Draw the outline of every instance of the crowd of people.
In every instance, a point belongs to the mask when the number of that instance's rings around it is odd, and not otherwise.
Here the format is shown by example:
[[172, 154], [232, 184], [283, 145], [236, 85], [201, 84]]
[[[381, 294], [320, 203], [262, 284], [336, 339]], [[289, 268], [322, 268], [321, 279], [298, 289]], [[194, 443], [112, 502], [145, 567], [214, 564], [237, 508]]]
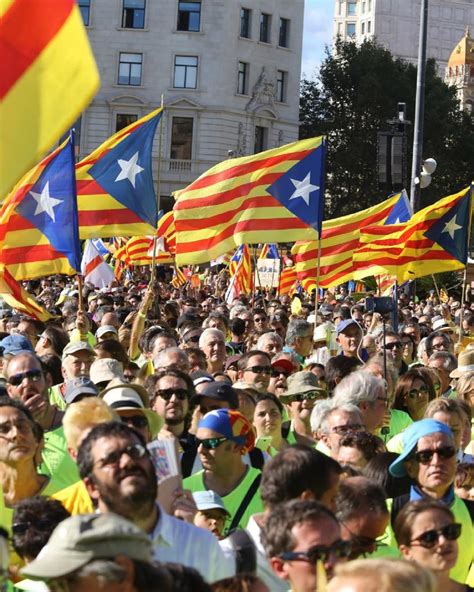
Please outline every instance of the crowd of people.
[[80, 293], [70, 278], [56, 276], [29, 283], [28, 288], [55, 316], [45, 323], [18, 314], [4, 303], [0, 309], [0, 590], [164, 592], [286, 592], [450, 592], [471, 590], [474, 585], [474, 471], [472, 415], [474, 403], [474, 305], [451, 298], [442, 304], [433, 292], [422, 299], [399, 293], [397, 314], [373, 312], [366, 298], [356, 301], [342, 287], [316, 304], [312, 296], [281, 297], [269, 290], [225, 302], [222, 275], [206, 274], [199, 288], [152, 280], [142, 271], [100, 290], [86, 284]]

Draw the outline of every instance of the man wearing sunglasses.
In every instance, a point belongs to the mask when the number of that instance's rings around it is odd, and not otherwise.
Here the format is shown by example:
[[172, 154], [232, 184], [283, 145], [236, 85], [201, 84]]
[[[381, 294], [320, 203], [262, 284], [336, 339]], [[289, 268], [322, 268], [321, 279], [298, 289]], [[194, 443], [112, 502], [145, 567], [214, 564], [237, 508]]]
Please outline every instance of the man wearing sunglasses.
[[332, 512], [318, 502], [311, 500], [294, 500], [277, 505], [262, 526], [261, 539], [272, 568], [276, 575], [291, 586], [291, 592], [314, 592], [320, 590], [318, 579], [318, 563], [324, 567], [328, 578], [332, 578], [335, 566], [341, 561], [346, 561], [350, 553], [351, 547], [350, 543], [341, 539], [340, 525]]
[[258, 391], [263, 393], [268, 391], [272, 369], [270, 357], [267, 353], [259, 350], [251, 350], [242, 356], [238, 362], [238, 378], [251, 385]]
[[154, 466], [140, 434], [123, 423], [109, 422], [95, 426], [84, 439], [79, 447], [77, 459], [80, 474], [92, 499], [96, 501], [98, 513], [114, 513], [126, 518], [145, 531], [152, 540], [154, 558], [159, 561], [173, 561], [196, 569], [210, 582], [231, 575], [232, 569], [220, 548], [216, 537], [207, 531], [168, 515], [156, 502], [158, 489]]
[[408, 369], [408, 365], [403, 361], [403, 344], [399, 335], [392, 331], [386, 331], [385, 336], [382, 334], [377, 338], [377, 348], [382, 354], [385, 350], [386, 359], [397, 369], [399, 376], [400, 376], [406, 373]]
[[470, 565], [473, 559], [474, 547], [474, 536], [471, 516], [465, 501], [455, 495], [453, 486], [457, 462], [453, 435], [449, 426], [433, 419], [425, 419], [412, 423], [403, 433], [403, 453], [390, 465], [389, 470], [392, 476], [400, 478], [409, 476], [413, 483], [408, 494], [394, 498], [392, 508], [392, 524], [403, 506], [410, 501], [425, 499], [432, 499], [439, 500], [447, 504], [453, 513], [456, 522], [462, 524], [462, 532], [459, 541], [459, 556], [456, 564], [450, 573], [452, 579], [462, 583], [466, 581]]

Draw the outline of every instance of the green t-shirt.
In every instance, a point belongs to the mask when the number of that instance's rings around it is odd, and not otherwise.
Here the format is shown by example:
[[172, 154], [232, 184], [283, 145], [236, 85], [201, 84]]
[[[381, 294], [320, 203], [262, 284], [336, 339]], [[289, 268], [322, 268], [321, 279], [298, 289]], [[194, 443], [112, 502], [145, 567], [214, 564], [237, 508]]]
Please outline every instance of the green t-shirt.
[[383, 434], [380, 436], [383, 440], [386, 443], [398, 434], [404, 431], [413, 421], [409, 415], [405, 412], [401, 410], [395, 409], [390, 410], [390, 419], [389, 430], [388, 434]]
[[44, 433], [44, 448], [42, 454], [42, 462], [38, 469], [40, 473], [50, 476], [62, 487], [59, 488], [65, 488], [75, 483], [80, 480], [77, 465], [68, 452], [63, 426], [58, 428]]
[[[247, 492], [257, 476], [261, 473], [258, 469], [249, 467], [244, 478], [232, 492], [227, 495], [222, 497], [225, 507], [229, 513], [230, 517], [227, 522], [225, 533], [226, 534], [234, 516], [237, 512]], [[251, 515], [263, 512], [263, 504], [261, 500], [259, 489], [255, 493], [247, 506], [237, 527], [246, 528]], [[204, 482], [204, 470], [202, 470], [183, 480], [183, 488], [192, 492], [203, 491], [207, 489]]]
[[52, 386], [48, 390], [48, 396], [50, 403], [56, 407], [61, 410], [65, 410], [66, 406], [66, 403], [63, 398], [61, 391], [61, 389], [64, 383], [63, 383]]

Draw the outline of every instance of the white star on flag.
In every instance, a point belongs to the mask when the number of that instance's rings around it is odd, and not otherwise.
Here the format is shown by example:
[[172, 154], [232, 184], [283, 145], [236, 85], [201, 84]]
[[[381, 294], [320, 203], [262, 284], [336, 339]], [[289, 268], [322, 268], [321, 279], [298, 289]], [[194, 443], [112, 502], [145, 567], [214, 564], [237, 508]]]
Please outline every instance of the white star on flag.
[[320, 187], [316, 185], [311, 184], [310, 173], [309, 171], [303, 180], [290, 179], [295, 188], [295, 190], [289, 199], [295, 199], [301, 197], [305, 202], [309, 206], [310, 195], [312, 192], [320, 189]]
[[446, 232], [450, 235], [451, 239], [454, 239], [454, 235], [456, 231], [462, 228], [462, 226], [458, 225], [456, 222], [456, 215], [454, 215], [452, 219], [448, 222], [446, 223], [442, 233]]
[[128, 160], [119, 159], [117, 162], [121, 169], [120, 173], [115, 180], [115, 182], [127, 179], [131, 182], [132, 185], [135, 189], [135, 183], [137, 174], [141, 173], [145, 169], [137, 164], [139, 154], [138, 151]]
[[54, 208], [64, 201], [51, 197], [49, 191], [49, 180], [45, 185], [41, 193], [37, 193], [32, 191], [29, 192], [33, 198], [37, 203], [36, 209], [34, 213], [35, 216], [39, 214], [44, 212], [50, 217], [53, 222], [55, 222], [55, 215]]

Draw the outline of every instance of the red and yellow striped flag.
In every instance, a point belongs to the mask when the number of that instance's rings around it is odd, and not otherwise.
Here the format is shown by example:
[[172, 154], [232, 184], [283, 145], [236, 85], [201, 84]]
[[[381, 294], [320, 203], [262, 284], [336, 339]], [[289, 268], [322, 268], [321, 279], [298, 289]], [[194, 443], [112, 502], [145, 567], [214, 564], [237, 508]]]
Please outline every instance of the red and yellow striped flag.
[[53, 316], [37, 303], [35, 299], [16, 281], [3, 264], [0, 264], [0, 294], [9, 305], [20, 312], [43, 322], [50, 320]]
[[282, 271], [280, 275], [279, 285], [278, 292], [280, 296], [282, 296], [290, 293], [297, 279], [296, 267], [292, 266], [290, 267], [285, 267]]
[[[308, 240], [317, 238], [316, 231], [293, 213], [268, 192], [269, 188], [288, 173], [291, 178], [291, 170], [305, 159], [311, 156], [322, 143], [322, 137], [307, 139], [254, 155], [225, 161], [211, 168], [185, 189], [175, 193], [174, 213], [177, 235], [176, 259], [179, 264], [207, 262], [242, 244], [282, 242], [291, 242], [302, 238]], [[296, 195], [298, 183], [295, 179], [292, 188], [297, 198], [301, 200], [309, 195]], [[291, 202], [292, 193], [286, 195]]]
[[459, 270], [465, 268], [467, 257], [467, 240], [472, 211], [471, 202], [471, 188], [468, 187], [462, 191], [444, 198], [418, 212], [407, 223], [382, 226], [370, 226], [363, 228], [360, 234], [359, 246], [354, 252], [354, 277], [360, 279], [372, 275], [387, 273], [395, 276], [400, 283], [413, 279], [436, 273]]
[[23, 174], [31, 168], [75, 121], [91, 100], [99, 86], [99, 75], [76, 0], [1, 0], [0, 5], [0, 53], [2, 62], [0, 81], [0, 198], [4, 197]]
[[186, 284], [186, 277], [182, 270], [178, 267], [175, 267], [173, 272], [173, 276], [171, 282], [174, 288], [178, 289], [182, 287]]
[[[401, 194], [397, 194], [381, 203], [359, 212], [331, 220], [323, 221], [321, 245], [320, 288], [326, 288], [338, 285], [352, 279], [354, 271], [352, 256], [358, 245], [360, 232], [362, 227], [374, 224], [383, 224], [400, 198]], [[292, 253], [295, 257], [297, 276], [304, 290], [308, 293], [316, 288], [317, 261], [318, 245], [316, 241], [299, 241], [292, 247]]]

